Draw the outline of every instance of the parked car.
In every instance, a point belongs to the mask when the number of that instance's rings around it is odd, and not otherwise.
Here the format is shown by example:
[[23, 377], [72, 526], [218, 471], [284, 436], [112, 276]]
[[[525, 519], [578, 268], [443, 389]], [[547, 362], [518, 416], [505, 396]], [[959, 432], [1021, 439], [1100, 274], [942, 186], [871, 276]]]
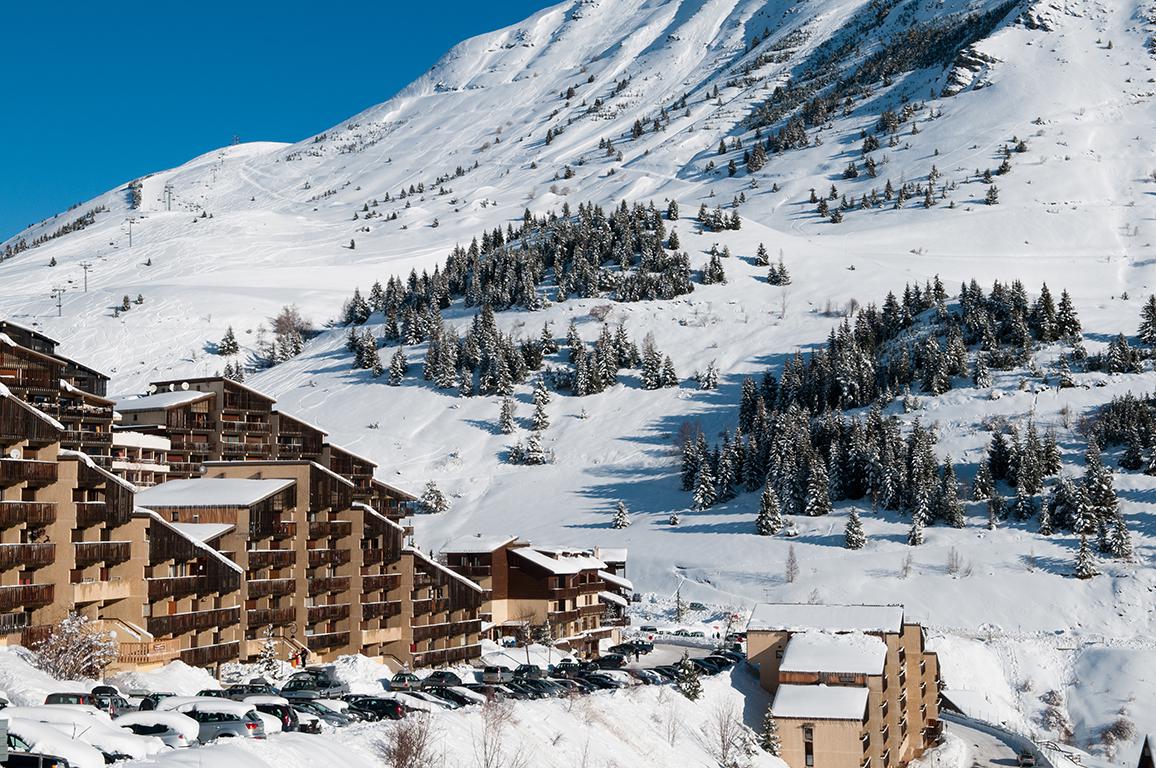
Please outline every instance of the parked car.
[[1029, 751], [1021, 751], [1017, 756], [1017, 763], [1020, 768], [1034, 768], [1037, 763], [1035, 754]]
[[728, 649], [716, 649], [711, 655], [720, 656], [729, 659], [734, 664], [738, 664], [745, 661], [745, 656], [739, 652]]
[[365, 695], [350, 694], [343, 697], [353, 707], [362, 711], [372, 712], [377, 715], [379, 720], [401, 720], [405, 714], [402, 705], [397, 700]]
[[617, 678], [608, 675], [604, 673], [589, 673], [584, 678], [592, 684], [601, 689], [605, 690], [618, 689], [627, 687], [627, 683]]
[[544, 678], [543, 670], [537, 665], [523, 664], [517, 667], [512, 674], [515, 680], [536, 680]]
[[44, 703], [46, 705], [85, 705], [97, 707], [96, 697], [89, 693], [51, 693], [46, 696]]
[[199, 723], [198, 741], [205, 743], [222, 738], [245, 738], [264, 739], [266, 735], [263, 721], [258, 715], [253, 705], [216, 697], [178, 697], [174, 696], [161, 700], [158, 705], [165, 711], [176, 711], [187, 715]]
[[23, 719], [46, 724], [81, 742], [87, 743], [106, 755], [127, 757], [138, 760], [146, 759], [164, 750], [164, 743], [159, 739], [147, 736], [139, 736], [116, 726], [107, 714], [88, 705], [54, 704], [53, 705], [8, 707], [3, 711], [6, 717]]
[[139, 707], [139, 711], [145, 711], [156, 710], [160, 701], [166, 698], [174, 697], [176, 693], [170, 692], [157, 692], [155, 693], [148, 693], [141, 697], [141, 701]]
[[595, 661], [599, 669], [619, 669], [627, 665], [627, 661], [622, 654], [611, 653], [602, 656]]
[[411, 673], [403, 673], [396, 673], [389, 683], [389, 689], [401, 691], [413, 690], [421, 687], [421, 680], [415, 675]]
[[553, 667], [553, 676], [560, 678], [573, 678], [579, 675], [582, 670], [581, 666], [577, 661], [570, 660], [561, 662]]
[[722, 670], [722, 668], [716, 664], [703, 658], [693, 658], [688, 661], [698, 668], [700, 672], [711, 676], [719, 674]]
[[428, 689], [422, 692], [430, 696], [432, 696], [458, 708], [472, 705], [476, 703], [473, 699], [462, 695], [455, 691], [455, 687], [451, 686], [441, 686]]
[[69, 763], [63, 758], [57, 756], [31, 752], [19, 751], [9, 748], [6, 759], [0, 761], [0, 765], [4, 768], [69, 768]]
[[714, 664], [722, 670], [729, 669], [735, 665], [735, 661], [725, 656], [718, 654], [712, 654], [705, 657], [703, 660]]
[[651, 653], [654, 649], [654, 643], [647, 640], [639, 638], [635, 638], [626, 642], [625, 645], [631, 646], [639, 653], [644, 655]]
[[248, 683], [246, 684], [237, 684], [228, 686], [224, 691], [225, 695], [229, 698], [238, 701], [244, 701], [246, 698], [254, 696], [280, 696], [280, 691], [273, 686], [267, 683], [259, 684]]
[[287, 691], [315, 691], [320, 697], [339, 697], [350, 692], [348, 685], [338, 679], [332, 667], [315, 667], [298, 672], [291, 676], [281, 690], [282, 695]]
[[660, 633], [656, 625], [642, 625], [639, 629], [640, 632], [644, 634], [651, 634], [651, 635]]
[[8, 725], [8, 748], [28, 753], [58, 756], [65, 761], [67, 768], [104, 768], [105, 762], [101, 751], [87, 743], [71, 738], [50, 724], [5, 715]]
[[217, 698], [230, 698], [227, 692], [222, 689], [203, 689], [196, 694], [198, 697]]
[[199, 724], [193, 719], [183, 713], [164, 711], [137, 711], [124, 714], [114, 719], [112, 724], [126, 729], [135, 734], [160, 738], [167, 746], [175, 748], [187, 747], [199, 740]]
[[511, 670], [498, 666], [487, 666], [483, 668], [482, 677], [482, 682], [492, 684], [502, 684], [514, 682], [514, 674]]
[[335, 728], [348, 726], [353, 722], [350, 718], [341, 713], [317, 703], [316, 699], [301, 698], [293, 700], [292, 705], [299, 713], [303, 712], [317, 717], [326, 725]]
[[368, 720], [376, 722], [379, 718], [375, 715], [371, 713], [364, 713], [357, 710], [348, 702], [343, 699], [317, 698], [313, 703], [326, 708], [344, 716], [352, 722], [360, 722]]
[[275, 695], [253, 695], [243, 699], [242, 703], [251, 705], [260, 713], [273, 716], [279, 719], [281, 732], [292, 732], [300, 730], [300, 719], [287, 698]]
[[461, 678], [453, 672], [445, 670], [438, 670], [433, 672], [421, 681], [421, 687], [423, 690], [431, 688], [450, 686], [460, 686], [462, 682]]

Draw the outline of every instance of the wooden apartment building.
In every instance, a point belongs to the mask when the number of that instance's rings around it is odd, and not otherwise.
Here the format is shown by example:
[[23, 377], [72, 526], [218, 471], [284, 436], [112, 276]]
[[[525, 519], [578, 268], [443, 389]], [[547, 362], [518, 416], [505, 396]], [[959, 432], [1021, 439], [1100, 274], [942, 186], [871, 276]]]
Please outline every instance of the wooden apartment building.
[[938, 658], [925, 648], [923, 630], [918, 624], [906, 622], [901, 606], [761, 604], [754, 609], [747, 628], [748, 659], [758, 665], [762, 686], [774, 695], [772, 707], [782, 742], [782, 757], [791, 768], [889, 768], [906, 764], [936, 743], [941, 731], [938, 716], [939, 679]]

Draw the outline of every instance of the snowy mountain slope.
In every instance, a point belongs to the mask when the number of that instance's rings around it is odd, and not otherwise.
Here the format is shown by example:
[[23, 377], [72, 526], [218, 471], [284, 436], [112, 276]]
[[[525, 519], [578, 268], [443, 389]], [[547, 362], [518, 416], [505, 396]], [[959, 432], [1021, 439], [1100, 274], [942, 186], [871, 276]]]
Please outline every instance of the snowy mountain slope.
[[[545, 439], [558, 458], [550, 467], [514, 467], [500, 461], [514, 437], [497, 434], [497, 398], [456, 398], [419, 381], [424, 345], [407, 350], [418, 374], [396, 389], [352, 369], [343, 329], [324, 330], [299, 357], [248, 379], [350, 447], [379, 461], [386, 480], [417, 490], [431, 478], [455, 498], [452, 513], [418, 519], [418, 542], [428, 549], [472, 531], [517, 533], [542, 543], [630, 546], [632, 579], [643, 589], [736, 606], [758, 599], [896, 601], [936, 628], [964, 634], [985, 626], [1020, 650], [1047, 647], [1056, 636], [1110, 655], [1106, 663], [1087, 653], [1067, 678], [1079, 739], [1092, 741], [1116, 714], [1099, 693], [1111, 685], [1113, 701], [1156, 700], [1156, 683], [1113, 670], [1138, 667], [1152, 650], [1156, 482], [1132, 472], [1116, 477], [1140, 564], [1104, 564], [1105, 576], [1082, 583], [1067, 578], [1076, 543], [1070, 536], [1041, 537], [1024, 524], [986, 531], [982, 504], [972, 504], [964, 531], [933, 527], [903, 576], [907, 522], [896, 515], [864, 516], [870, 544], [858, 553], [840, 549], [846, 508], [827, 518], [800, 521], [794, 542], [753, 535], [754, 494], [697, 514], [678, 487], [675, 436], [685, 422], [699, 423], [710, 437], [733, 426], [740, 380], [824, 340], [838, 320], [821, 310], [878, 301], [907, 282], [940, 275], [952, 293], [963, 280], [1023, 279], [1033, 294], [1042, 282], [1071, 291], [1092, 353], [1118, 332], [1134, 333], [1142, 299], [1154, 289], [1156, 197], [1150, 9], [1138, 2], [1003, 3], [715, 0], [581, 0], [551, 8], [514, 27], [465, 42], [395, 98], [298, 145], [248, 144], [225, 148], [143, 180], [139, 211], [124, 186], [17, 237], [30, 241], [101, 205], [93, 224], [0, 262], [0, 313], [61, 338], [64, 351], [112, 373], [116, 393], [140, 392], [151, 378], [212, 374], [226, 362], [207, 351], [230, 324], [250, 351], [258, 330], [283, 304], [296, 303], [318, 326], [335, 317], [353, 289], [441, 264], [454, 244], [567, 204], [678, 199], [684, 220], [673, 224], [697, 269], [714, 243], [731, 248], [726, 285], [702, 286], [677, 300], [614, 305], [607, 321], [623, 320], [637, 341], [650, 331], [684, 380], [681, 388], [642, 392], [635, 371], [602, 395], [554, 398]], [[967, 386], [925, 401], [921, 417], [940, 426], [939, 454], [951, 452], [968, 484], [989, 437], [984, 420], [998, 414], [1058, 428], [1069, 471], [1077, 471], [1083, 444], [1076, 422], [1115, 394], [1156, 390], [1156, 373], [1079, 376], [1088, 389], [1019, 391], [1020, 372], [997, 375], [998, 400]], [[908, 72], [888, 72], [805, 130], [809, 146], [784, 150], [754, 174], [741, 161], [757, 140], [750, 121], [782, 85], [847, 83], [874, 55], [926, 39], [929, 29], [963, 30], [986, 13], [994, 17]], [[836, 188], [855, 202], [890, 183], [925, 184], [934, 164], [947, 198], [849, 210], [839, 225], [819, 216], [808, 195]], [[499, 312], [499, 326], [535, 337], [546, 320], [560, 339], [572, 317], [588, 343], [601, 329], [590, 313], [608, 299], [573, 299], [535, 312]], [[700, 234], [691, 218], [701, 204], [727, 206], [742, 193], [742, 231]], [[872, 156], [879, 176], [867, 176], [861, 146], [885, 110], [914, 110]], [[783, 255], [795, 281], [786, 290], [767, 285], [764, 269], [749, 263], [759, 243]], [[1027, 145], [996, 178], [1000, 204], [987, 207], [978, 173], [996, 169], [1015, 136]], [[688, 378], [714, 360], [725, 374], [719, 391], [699, 392]], [[620, 498], [632, 509], [634, 524], [623, 532], [609, 529], [611, 510]], [[786, 584], [782, 563], [793, 544], [803, 578]], [[968, 576], [946, 573], [953, 548], [972, 566]], [[111, 307], [140, 293], [145, 303], [115, 318]], [[59, 319], [48, 293], [56, 284], [68, 287]], [[474, 314], [456, 305], [445, 316], [461, 328]], [[530, 417], [529, 389], [520, 387], [519, 420]], [[793, 113], [761, 130], [764, 139], [782, 128]], [[81, 260], [95, 264], [83, 294]], [[719, 141], [744, 143], [719, 156]], [[1016, 686], [1016, 664], [1001, 671]]]

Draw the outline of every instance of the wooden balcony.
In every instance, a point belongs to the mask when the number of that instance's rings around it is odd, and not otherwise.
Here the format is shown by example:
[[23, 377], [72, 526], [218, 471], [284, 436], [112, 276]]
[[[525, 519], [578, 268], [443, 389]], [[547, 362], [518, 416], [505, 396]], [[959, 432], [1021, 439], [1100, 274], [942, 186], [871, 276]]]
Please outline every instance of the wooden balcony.
[[309, 585], [308, 589], [310, 597], [326, 593], [340, 593], [347, 592], [350, 588], [350, 577], [325, 577], [323, 578], [315, 578], [309, 579]]
[[350, 606], [347, 604], [335, 604], [333, 605], [326, 605], [312, 606], [308, 608], [308, 624], [314, 624], [343, 620], [348, 618], [350, 614]]
[[363, 593], [372, 593], [384, 590], [388, 592], [395, 589], [400, 586], [400, 574], [380, 574], [363, 576], [362, 584], [363, 586]]
[[440, 639], [473, 635], [480, 633], [481, 620], [471, 620], [467, 621], [412, 626], [413, 642], [422, 642], [433, 639]]
[[46, 526], [56, 521], [56, 504], [43, 502], [8, 501], [0, 503], [0, 528], [6, 529], [24, 524], [30, 528]]
[[0, 570], [5, 570], [21, 566], [27, 566], [33, 568], [39, 568], [52, 564], [55, 560], [55, 545], [50, 543], [0, 544]]
[[26, 648], [34, 648], [40, 643], [49, 639], [53, 633], [54, 625], [31, 625], [21, 630], [21, 639], [20, 644]]
[[126, 541], [119, 541], [115, 542], [75, 542], [76, 568], [83, 568], [102, 563], [106, 566], [110, 566], [126, 562], [131, 558], [131, 543]]
[[237, 660], [240, 655], [240, 642], [228, 642], [214, 645], [203, 646], [189, 649], [180, 652], [180, 657], [183, 662], [191, 666], [206, 667], [220, 663]]
[[315, 568], [327, 565], [340, 565], [349, 563], [351, 559], [351, 553], [349, 549], [312, 549], [308, 551], [308, 563], [310, 568]]
[[293, 593], [296, 589], [296, 579], [264, 579], [262, 580], [247, 580], [248, 597], [252, 599], [269, 596], [283, 596]]
[[251, 609], [247, 611], [246, 621], [249, 627], [272, 625], [273, 626], [286, 626], [296, 621], [296, 609], [289, 608]]
[[0, 611], [7, 612], [20, 608], [33, 609], [51, 605], [54, 601], [54, 586], [50, 584], [35, 584], [33, 585], [25, 585], [0, 587]]
[[19, 459], [0, 459], [0, 487], [7, 487], [24, 483], [29, 487], [38, 488], [53, 484], [57, 481], [58, 473], [58, 465], [52, 462], [17, 460]]
[[272, 539], [282, 540], [295, 537], [297, 532], [297, 523], [294, 521], [278, 521], [273, 524], [272, 535]]
[[310, 540], [314, 539], [329, 538], [333, 537], [342, 538], [349, 536], [352, 530], [352, 525], [351, 521], [335, 520], [328, 521], [310, 521], [308, 525], [308, 535]]
[[105, 502], [101, 501], [94, 502], [76, 502], [76, 527], [81, 528], [87, 528], [104, 522], [107, 518], [108, 514]]
[[292, 566], [296, 561], [296, 553], [292, 550], [248, 550], [249, 570], [257, 570], [268, 568], [283, 568]]
[[119, 664], [136, 666], [150, 664], [163, 664], [178, 659], [181, 655], [180, 644], [179, 640], [154, 640], [141, 642], [128, 642], [122, 641], [118, 643], [118, 660]]
[[167, 598], [179, 598], [196, 594], [204, 594], [211, 590], [208, 576], [180, 576], [176, 577], [148, 578], [148, 596], [150, 603]]
[[401, 615], [401, 605], [400, 601], [384, 601], [380, 602], [371, 602], [362, 604], [362, 619], [368, 621], [378, 619], [387, 619]]
[[17, 612], [0, 614], [0, 636], [14, 634], [20, 632], [29, 626], [31, 621], [31, 614], [26, 612]]
[[362, 561], [364, 565], [373, 565], [382, 564], [385, 559], [385, 550], [380, 548], [368, 548], [362, 550]]
[[306, 637], [307, 646], [312, 651], [320, 651], [330, 649], [343, 647], [349, 644], [350, 632], [335, 632], [310, 635]]
[[221, 628], [237, 625], [240, 621], [240, 607], [215, 609], [149, 617], [148, 622], [148, 631], [157, 636], [170, 636], [174, 637], [215, 628]]
[[417, 652], [413, 654], [413, 666], [417, 668], [446, 666], [469, 661], [480, 657], [480, 646], [475, 644], [451, 648], [439, 649]]

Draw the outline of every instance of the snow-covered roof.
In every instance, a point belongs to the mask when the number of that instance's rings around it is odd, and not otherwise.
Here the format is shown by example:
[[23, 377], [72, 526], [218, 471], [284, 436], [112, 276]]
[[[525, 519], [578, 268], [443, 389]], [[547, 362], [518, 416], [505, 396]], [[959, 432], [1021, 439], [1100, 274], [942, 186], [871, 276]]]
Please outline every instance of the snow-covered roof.
[[244, 570], [241, 566], [224, 556], [220, 552], [198, 539], [191, 537], [180, 529], [175, 524], [165, 520], [162, 516], [153, 510], [138, 506], [134, 510], [135, 515], [150, 517], [152, 522], [167, 528], [188, 541], [214, 559], [233, 571], [243, 574]]
[[165, 482], [142, 491], [138, 494], [137, 501], [143, 506], [151, 508], [166, 507], [240, 507], [253, 505], [295, 484], [293, 479], [198, 478]]
[[594, 552], [595, 556], [609, 563], [625, 563], [628, 559], [628, 548], [617, 548], [595, 547]]
[[181, 532], [188, 538], [207, 543], [215, 540], [235, 529], [235, 525], [220, 523], [181, 523], [173, 522], [172, 527]]
[[8, 398], [31, 414], [52, 426], [55, 429], [63, 431], [66, 428], [60, 422], [19, 398], [12, 394], [11, 390], [4, 384], [0, 382], [0, 398]]
[[123, 413], [140, 412], [161, 409], [166, 409], [188, 404], [209, 398], [214, 397], [214, 393], [191, 390], [187, 391], [179, 390], [172, 392], [162, 392], [142, 397], [134, 397], [116, 400], [114, 402], [114, 410]]
[[328, 476], [335, 481], [350, 488], [356, 487], [353, 482], [328, 468], [314, 461], [302, 459], [300, 460], [257, 460], [240, 462], [233, 460], [221, 460], [207, 461], [202, 464], [207, 467], [214, 467], [218, 466], [233, 467], [239, 466], [257, 472], [261, 466], [298, 466], [306, 464]]
[[868, 689], [864, 687], [784, 684], [778, 687], [771, 710], [775, 718], [818, 719], [862, 721], [865, 716], [868, 698]]
[[604, 602], [615, 604], [625, 608], [629, 605], [628, 601], [620, 595], [610, 592], [602, 591], [598, 593], [598, 598]]
[[632, 582], [626, 578], [615, 575], [606, 571], [599, 571], [598, 576], [607, 583], [633, 592], [634, 587]]
[[493, 552], [517, 540], [517, 536], [484, 536], [480, 533], [475, 535], [462, 537], [451, 541], [442, 548], [442, 553], [469, 554], [481, 554]]
[[484, 592], [481, 586], [475, 582], [459, 574], [434, 560], [427, 555], [416, 548], [406, 547], [402, 552], [412, 554], [423, 561], [462, 583], [472, 589], [480, 593]]
[[859, 633], [842, 633], [838, 634], [816, 631], [808, 631], [793, 634], [788, 643], [780, 665], [780, 672], [818, 672], [875, 675], [883, 673], [887, 649], [883, 640], [879, 636]]
[[113, 434], [112, 443], [114, 447], [132, 447], [166, 451], [171, 450], [171, 439], [162, 435], [129, 430], [115, 430]]
[[897, 633], [901, 631], [903, 620], [903, 606], [838, 605], [768, 603], [757, 604], [747, 625], [748, 631], [805, 631], [811, 629], [832, 632], [868, 632]]
[[329, 434], [328, 431], [293, 414], [274, 408], [273, 412], [280, 417], [288, 418], [288, 419], [327, 436]]
[[359, 502], [353, 502], [351, 506], [361, 509], [367, 514], [371, 515], [389, 526], [394, 528], [398, 531], [404, 533], [404, 527], [374, 509], [369, 505]]
[[116, 484], [128, 491], [135, 494], [140, 492], [140, 489], [135, 485], [117, 475], [104, 469], [96, 464], [86, 453], [69, 449], [60, 449], [57, 456], [61, 459], [74, 459], [85, 464], [90, 469], [96, 472], [104, 477], [106, 481]]
[[519, 547], [509, 550], [514, 554], [555, 575], [567, 575], [576, 574], [585, 570], [603, 570], [607, 567], [605, 563], [585, 552], [578, 550], [547, 550], [531, 547]]

